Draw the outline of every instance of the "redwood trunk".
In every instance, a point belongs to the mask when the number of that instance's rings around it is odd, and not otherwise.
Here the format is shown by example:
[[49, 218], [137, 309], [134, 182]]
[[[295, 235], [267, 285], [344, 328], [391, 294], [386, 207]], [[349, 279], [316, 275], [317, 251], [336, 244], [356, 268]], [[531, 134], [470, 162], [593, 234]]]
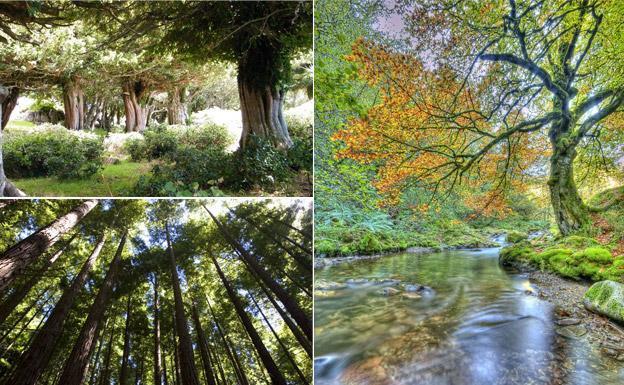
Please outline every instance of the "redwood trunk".
[[163, 376], [162, 365], [161, 339], [160, 320], [160, 309], [158, 289], [158, 279], [156, 275], [154, 275], [154, 344], [154, 385], [162, 385]]
[[268, 372], [273, 384], [280, 385], [286, 385], [287, 383], [279, 369], [273, 360], [270, 354], [248, 316], [243, 305], [238, 297], [238, 296], [221, 270], [219, 265], [215, 257], [211, 255], [211, 258], [219, 276], [229, 296], [244, 327], [259, 355], [264, 365]]
[[199, 385], [192, 347], [192, 344], [188, 328], [188, 322], [184, 311], [184, 307], [177, 269], [177, 265], [171, 242], [169, 231], [168, 224], [165, 225], [167, 244], [169, 251], [170, 263], [175, 305], [175, 321], [179, 342], [178, 346], [179, 362], [182, 385]]
[[114, 323], [111, 328], [110, 334], [107, 347], [107, 351], [105, 359], [104, 366], [103, 370], [100, 376], [99, 385], [106, 385], [110, 384], [110, 373], [111, 375], [110, 366], [111, 360], [113, 347], [114, 331]]
[[214, 372], [212, 365], [208, 348], [207, 340], [200, 321], [199, 314], [195, 305], [192, 305], [192, 315], [195, 326], [195, 329], [197, 333], [199, 347], [205, 375], [208, 385], [216, 385], [215, 379]]
[[203, 206], [209, 214], [226, 240], [238, 253], [247, 265], [278, 298], [284, 305], [288, 311], [293, 317], [298, 326], [303, 330], [309, 340], [312, 341], [312, 323], [310, 317], [308, 317], [295, 300], [280, 286], [273, 279], [265, 269], [261, 267], [257, 260], [245, 250], [240, 243], [233, 238], [226, 229], [207, 208]]
[[290, 148], [293, 144], [283, 114], [284, 90], [280, 87], [279, 82], [275, 75], [277, 66], [276, 59], [278, 53], [269, 46], [257, 48], [251, 48], [245, 56], [238, 61], [238, 86], [243, 128], [239, 146], [244, 149], [252, 135], [269, 139], [277, 148]]
[[562, 236], [567, 236], [583, 229], [587, 229], [590, 225], [589, 212], [587, 207], [583, 202], [579, 194], [574, 180], [573, 165], [574, 160], [577, 154], [575, 149], [575, 145], [563, 146], [561, 138], [557, 138], [553, 140], [553, 153], [551, 156], [551, 162], [550, 177], [548, 183], [550, 191], [551, 202], [558, 227]]
[[88, 274], [93, 267], [105, 243], [105, 236], [102, 236], [89, 257], [83, 265], [80, 271], [74, 279], [70, 287], [66, 289], [41, 331], [40, 331], [28, 350], [23, 354], [16, 369], [13, 373], [9, 382], [15, 385], [36, 385], [39, 378], [47, 366], [57, 342], [62, 334], [64, 322], [72, 306], [77, 295], [84, 285], [87, 278]]
[[310, 358], [312, 358], [312, 348], [311, 343], [302, 332], [281, 307], [275, 300], [272, 295], [264, 286], [260, 281], [259, 285], [271, 303], [280, 315], [282, 319], [286, 324], [291, 331], [294, 336], [304, 349]]
[[224, 348], [232, 366], [234, 373], [238, 380], [241, 385], [250, 385], [245, 375], [238, 366], [236, 361], [234, 357], [234, 352], [230, 349], [225, 332], [221, 327], [207, 297], [207, 303], [214, 322], [222, 341]]
[[113, 289], [117, 281], [118, 272], [121, 262], [123, 249], [126, 241], [127, 234], [123, 233], [118, 248], [109, 268], [103, 283], [90, 309], [89, 314], [83, 326], [76, 342], [66, 362], [59, 382], [64, 385], [81, 385], [85, 380], [88, 369], [89, 360], [93, 347], [101, 326], [103, 316], [111, 297]]
[[128, 364], [130, 345], [130, 331], [131, 309], [131, 297], [128, 293], [126, 312], [126, 318], [124, 334], [124, 341], [122, 359], [119, 381], [119, 385], [126, 385], [128, 378]]
[[187, 109], [185, 103], [185, 88], [174, 87], [173, 90], [169, 91], [168, 99], [167, 112], [167, 120], [170, 125], [177, 124], [185, 125], [188, 119]]
[[14, 291], [0, 306], [0, 324], [3, 324], [12, 312], [23, 300], [30, 291], [41, 279], [44, 272], [61, 256], [76, 236], [78, 234], [74, 234], [65, 244], [63, 247], [49, 257], [44, 267], [37, 272], [26, 282]]
[[84, 127], [84, 94], [77, 80], [72, 79], [63, 84], [63, 96], [65, 120], [65, 126], [71, 130], [82, 130]]
[[15, 279], [15, 275], [20, 272], [42, 254], [46, 250], [57, 242], [61, 236], [71, 229], [98, 204], [98, 200], [87, 200], [68, 213], [61, 217], [42, 229], [24, 239], [4, 252], [0, 257], [0, 291], [5, 290], [8, 285]]

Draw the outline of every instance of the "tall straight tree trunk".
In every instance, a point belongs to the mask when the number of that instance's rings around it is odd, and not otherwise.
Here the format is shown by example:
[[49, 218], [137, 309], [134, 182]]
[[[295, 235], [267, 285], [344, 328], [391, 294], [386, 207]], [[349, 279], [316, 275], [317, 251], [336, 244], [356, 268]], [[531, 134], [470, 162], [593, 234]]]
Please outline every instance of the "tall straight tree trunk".
[[215, 365], [217, 368], [217, 373], [215, 373], [215, 380], [218, 385], [222, 385], [228, 384], [224, 374], [223, 368], [221, 364], [220, 360], [214, 348], [210, 346], [210, 341], [206, 341], [208, 348], [208, 352], [210, 356], [210, 359], [213, 364], [213, 368]]
[[548, 183], [550, 191], [551, 202], [558, 227], [563, 236], [567, 236], [590, 226], [589, 210], [580, 197], [577, 187], [574, 180], [573, 163], [577, 155], [575, 144], [569, 145], [565, 145], [569, 141], [564, 134], [553, 134], [551, 131], [551, 141], [553, 152], [550, 159], [551, 163], [550, 175]]
[[126, 132], [130, 132], [143, 131], [146, 126], [146, 119], [145, 112], [139, 102], [145, 90], [145, 84], [141, 81], [127, 81], [122, 85], [126, 123]]
[[99, 362], [102, 349], [105, 342], [105, 337], [107, 325], [106, 321], [103, 327], [102, 333], [99, 339], [98, 348], [96, 349], [96, 353], [93, 362], [92, 368], [90, 371], [90, 377], [88, 383], [90, 385], [94, 385], [98, 371], [101, 367], [100, 362]]
[[303, 333], [291, 319], [281, 307], [275, 300], [272, 295], [264, 286], [262, 282], [258, 282], [258, 284], [275, 309], [277, 310], [281, 317], [297, 340], [304, 349], [310, 358], [312, 358], [312, 350], [311, 341], [308, 340]]
[[93, 349], [94, 343], [99, 333], [103, 316], [108, 306], [114, 287], [117, 282], [118, 272], [120, 267], [123, 249], [126, 241], [127, 233], [123, 233], [119, 245], [100, 289], [90, 309], [89, 314], [81, 330], [73, 349], [65, 363], [62, 374], [60, 378], [60, 383], [64, 385], [80, 385], [84, 382], [88, 369], [89, 359]]
[[175, 305], [175, 321], [179, 342], [179, 356], [182, 385], [199, 385], [192, 347], [192, 344], [188, 328], [188, 322], [184, 311], [184, 307], [180, 285], [177, 269], [177, 265], [171, 242], [168, 225], [166, 222], [165, 228], [167, 243], [169, 254]]
[[286, 385], [287, 383], [285, 379], [269, 353], [260, 336], [254, 327], [246, 312], [244, 307], [235, 291], [231, 286], [229, 282], [221, 270], [216, 258], [212, 255], [210, 255], [214, 265], [229, 296], [244, 327], [259, 355], [264, 365], [268, 372], [273, 384], [280, 385]]
[[20, 91], [18, 87], [12, 87], [8, 92], [8, 94], [2, 102], [2, 107], [1, 109], [2, 115], [0, 120], [1, 124], [1, 129], [4, 130], [17, 103], [19, 96]]
[[181, 88], [176, 86], [168, 92], [167, 117], [168, 122], [170, 125], [177, 124], [186, 124], [188, 117], [187, 112], [187, 108], [185, 104], [185, 88]]
[[112, 356], [113, 346], [114, 333], [115, 329], [114, 324], [112, 324], [110, 334], [107, 346], [107, 350], [105, 358], [104, 367], [102, 373], [100, 374], [100, 378], [99, 385], [106, 385], [110, 384], [110, 377], [111, 373], [110, 366]]
[[292, 366], [295, 370], [303, 385], [304, 384], [309, 383], [305, 377], [292, 356], [290, 352], [277, 333], [266, 316], [251, 292], [248, 292], [249, 295], [256, 308], [257, 308], [265, 323], [269, 328], [275, 338], [284, 351], [284, 352]]
[[198, 338], [198, 344], [200, 349], [200, 353], [202, 361], [207, 384], [210, 385], [216, 385], [214, 371], [211, 361], [206, 336], [203, 330], [199, 316], [199, 314], [196, 306], [193, 303], [192, 310], [192, 315], [196, 330]]
[[71, 229], [86, 215], [97, 205], [98, 201], [94, 199], [84, 202], [50, 224], [24, 239], [4, 252], [0, 257], [0, 292], [4, 290], [15, 279], [15, 275], [21, 271], [61, 238], [61, 236]]
[[77, 234], [76, 232], [60, 249], [50, 256], [43, 267], [38, 271], [27, 281], [10, 294], [8, 298], [0, 305], [0, 324], [3, 324], [16, 307], [20, 304], [30, 291], [42, 278], [43, 273], [45, 273], [49, 267], [53, 265], [56, 261], [63, 253], [75, 238]]
[[84, 127], [84, 122], [85, 118], [84, 113], [84, 94], [80, 86], [80, 82], [75, 79], [69, 79], [63, 85], [63, 97], [65, 120], [65, 126], [70, 130], [82, 130]]
[[153, 372], [154, 385], [162, 385], [163, 378], [162, 363], [161, 341], [160, 318], [160, 308], [158, 288], [158, 278], [156, 274], [154, 274], [154, 281], [153, 285], [154, 295], [153, 297], [154, 309], [154, 374]]
[[32, 385], [36, 384], [40, 376], [47, 366], [57, 342], [62, 333], [65, 320], [80, 290], [85, 284], [88, 274], [94, 265], [105, 243], [105, 236], [103, 235], [98, 242], [90, 256], [85, 262], [69, 288], [66, 289], [41, 331], [40, 331], [30, 347], [22, 356], [19, 363], [9, 382], [16, 385]]
[[126, 385], [128, 378], [128, 365], [130, 346], [130, 332], [131, 310], [131, 296], [132, 295], [128, 294], [126, 310], [126, 318], [124, 334], [124, 344], [123, 348], [122, 361], [120, 370], [119, 385]]
[[238, 61], [238, 74], [237, 78], [242, 118], [243, 129], [240, 141], [240, 147], [244, 150], [252, 135], [269, 139], [277, 148], [289, 148], [293, 146], [283, 114], [284, 90], [279, 84], [280, 80], [276, 76], [275, 66], [280, 65], [276, 61], [280, 54], [268, 41], [264, 47], [260, 44], [249, 49], [246, 55]]
[[222, 329], [210, 304], [210, 301], [206, 297], [209, 310], [222, 341], [224, 348], [232, 366], [234, 373], [238, 380], [241, 385], [249, 385], [248, 380], [245, 375], [238, 366], [234, 357], [234, 352], [230, 349], [229, 344], [227, 341], [227, 336], [224, 330]]
[[310, 319], [301, 308], [294, 298], [293, 298], [278, 284], [277, 284], [265, 269], [261, 267], [257, 260], [245, 250], [239, 242], [235, 240], [220, 221], [202, 204], [204, 208], [209, 214], [226, 240], [238, 253], [246, 264], [278, 298], [283, 303], [287, 310], [293, 317], [295, 321], [304, 332], [309, 340], [312, 340], [312, 323]]
[[144, 363], [145, 359], [143, 357], [135, 371], [135, 378], [134, 385], [139, 385], [142, 381], [144, 367]]

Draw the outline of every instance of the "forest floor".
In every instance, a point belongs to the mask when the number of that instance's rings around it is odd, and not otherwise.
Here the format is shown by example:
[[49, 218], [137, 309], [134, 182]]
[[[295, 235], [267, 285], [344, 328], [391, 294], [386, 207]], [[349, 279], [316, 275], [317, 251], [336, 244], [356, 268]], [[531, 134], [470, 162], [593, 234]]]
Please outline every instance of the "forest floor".
[[36, 197], [55, 196], [75, 197], [86, 196], [108, 197], [119, 196], [130, 196], [132, 190], [138, 181], [141, 175], [149, 175], [152, 165], [148, 162], [140, 162], [122, 161], [116, 164], [108, 164], [100, 171], [91, 177], [84, 179], [73, 179], [67, 180], [54, 177], [41, 177], [17, 179], [12, 180], [15, 185], [30, 196]]

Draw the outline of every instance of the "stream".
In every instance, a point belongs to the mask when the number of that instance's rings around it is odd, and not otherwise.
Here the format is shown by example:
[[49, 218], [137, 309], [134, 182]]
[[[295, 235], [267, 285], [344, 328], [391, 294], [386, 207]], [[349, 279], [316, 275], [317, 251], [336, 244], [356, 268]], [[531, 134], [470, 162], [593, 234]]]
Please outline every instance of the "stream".
[[[315, 384], [376, 385], [410, 384], [427, 385], [513, 385], [517, 384], [624, 385], [624, 365], [604, 356], [584, 338], [563, 337], [555, 333], [552, 304], [538, 298], [526, 275], [503, 271], [498, 264], [499, 248], [458, 250], [427, 254], [404, 253], [331, 266], [315, 272]], [[415, 290], [420, 284], [432, 288]]]

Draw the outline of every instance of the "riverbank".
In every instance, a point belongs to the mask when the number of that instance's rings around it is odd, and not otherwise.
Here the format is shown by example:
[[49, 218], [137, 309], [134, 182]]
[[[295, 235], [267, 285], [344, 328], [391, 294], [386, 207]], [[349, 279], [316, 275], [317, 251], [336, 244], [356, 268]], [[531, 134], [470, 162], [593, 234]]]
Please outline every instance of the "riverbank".
[[624, 362], [624, 327], [620, 326], [603, 316], [588, 311], [583, 305], [583, 296], [591, 284], [587, 282], [575, 281], [563, 278], [553, 273], [525, 268], [525, 272], [535, 291], [524, 293], [528, 295], [533, 295], [552, 304], [554, 308], [553, 315], [556, 335], [555, 344], [564, 343], [561, 339], [576, 340], [584, 339], [603, 355], [612, 359]]

